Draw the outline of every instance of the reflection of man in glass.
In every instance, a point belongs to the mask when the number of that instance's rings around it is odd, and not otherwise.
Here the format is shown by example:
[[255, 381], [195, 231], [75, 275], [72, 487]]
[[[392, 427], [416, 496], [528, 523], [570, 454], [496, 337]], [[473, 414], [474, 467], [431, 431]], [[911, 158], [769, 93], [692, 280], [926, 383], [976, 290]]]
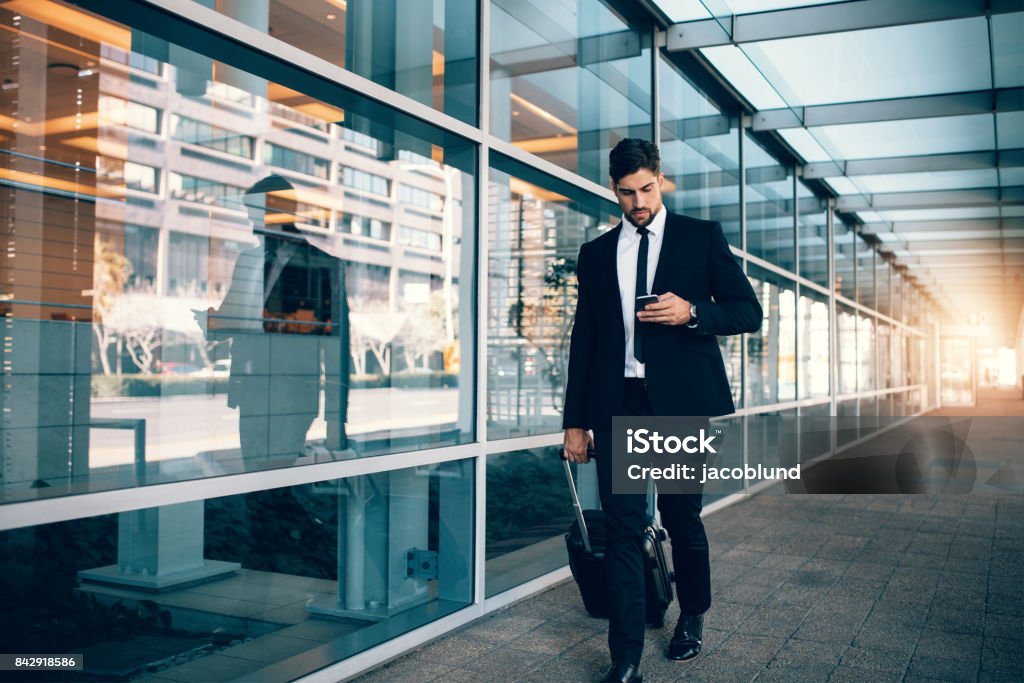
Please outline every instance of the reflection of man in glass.
[[[719, 224], [667, 212], [660, 197], [664, 180], [657, 146], [639, 139], [620, 140], [609, 156], [610, 183], [624, 214], [618, 226], [581, 247], [577, 263], [578, 297], [571, 343], [563, 422], [566, 458], [579, 463], [589, 462], [588, 445], [595, 446], [599, 492], [607, 526], [606, 562], [611, 612], [608, 637], [613, 663], [604, 680], [625, 683], [639, 681], [645, 622], [645, 570], [641, 544], [647, 520], [646, 495], [613, 493], [611, 416], [685, 416], [705, 419], [734, 412], [731, 390], [716, 337], [757, 331], [763, 315], [752, 287], [731, 252]], [[701, 651], [703, 615], [711, 603], [709, 548], [701, 520], [702, 494], [662, 491], [657, 503], [670, 538], [681, 615], [665, 656], [678, 662], [694, 658]]]
[[294, 186], [280, 175], [269, 175], [247, 191], [244, 199], [258, 244], [239, 255], [227, 295], [218, 309], [209, 311], [209, 326], [214, 336], [231, 339], [231, 367], [227, 400], [230, 407], [238, 408], [240, 441], [245, 470], [250, 471], [271, 465], [289, 465], [304, 449], [308, 430], [318, 414], [321, 376], [325, 378], [326, 447], [335, 451], [346, 448], [345, 420], [347, 416], [349, 361], [348, 308], [344, 284], [344, 263], [313, 247], [296, 226], [298, 206]]

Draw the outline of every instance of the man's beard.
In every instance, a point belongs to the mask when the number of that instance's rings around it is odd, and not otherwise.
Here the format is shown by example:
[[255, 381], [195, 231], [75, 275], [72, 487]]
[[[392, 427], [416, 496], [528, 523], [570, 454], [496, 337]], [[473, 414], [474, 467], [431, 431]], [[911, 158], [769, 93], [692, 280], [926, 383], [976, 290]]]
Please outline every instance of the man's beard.
[[636, 218], [630, 213], [625, 213], [626, 218], [634, 227], [641, 228], [646, 227], [652, 223], [660, 208], [657, 211], [652, 209], [647, 209], [647, 219], [642, 222], [638, 222]]

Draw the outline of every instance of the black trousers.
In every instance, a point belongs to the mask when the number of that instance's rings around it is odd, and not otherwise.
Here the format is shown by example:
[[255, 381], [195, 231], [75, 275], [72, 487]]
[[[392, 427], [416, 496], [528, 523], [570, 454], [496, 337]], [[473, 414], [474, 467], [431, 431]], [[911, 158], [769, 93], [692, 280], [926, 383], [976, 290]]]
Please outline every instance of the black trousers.
[[[611, 432], [595, 432], [595, 447], [600, 499], [605, 514], [607, 529], [606, 564], [611, 604], [608, 640], [612, 660], [639, 664], [644, 643], [645, 615], [645, 572], [642, 545], [642, 536], [647, 523], [647, 502], [645, 494], [612, 494]], [[682, 613], [686, 615], [703, 614], [711, 605], [709, 549], [705, 530], [701, 520], [702, 498], [700, 494], [677, 494], [658, 496], [658, 505], [663, 525], [670, 536], [677, 593]], [[642, 380], [627, 380], [624, 399], [624, 414], [632, 416], [652, 415], [653, 411]]]

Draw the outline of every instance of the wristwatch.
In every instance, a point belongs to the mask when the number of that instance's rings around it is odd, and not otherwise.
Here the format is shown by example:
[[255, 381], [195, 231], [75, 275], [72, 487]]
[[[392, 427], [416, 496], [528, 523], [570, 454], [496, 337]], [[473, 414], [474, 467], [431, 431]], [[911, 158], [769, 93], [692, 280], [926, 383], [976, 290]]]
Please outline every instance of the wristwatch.
[[698, 318], [697, 307], [695, 303], [690, 303], [690, 319], [686, 325], [689, 328], [696, 328], [698, 325]]

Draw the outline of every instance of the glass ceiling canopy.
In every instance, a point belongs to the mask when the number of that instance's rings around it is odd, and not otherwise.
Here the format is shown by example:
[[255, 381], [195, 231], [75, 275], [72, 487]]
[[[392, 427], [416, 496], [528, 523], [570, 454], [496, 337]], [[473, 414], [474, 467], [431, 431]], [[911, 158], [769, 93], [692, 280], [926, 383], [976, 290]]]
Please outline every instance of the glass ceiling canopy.
[[[805, 164], [805, 178], [820, 178], [840, 196], [839, 209], [879, 231], [900, 222], [899, 241], [908, 243], [916, 268], [928, 263], [929, 252], [913, 249], [914, 241], [935, 235], [924, 225], [939, 221], [963, 222], [962, 228], [945, 233], [941, 240], [970, 239], [1010, 230], [1003, 222], [1024, 215], [1024, 0], [993, 4], [935, 0], [929, 3], [882, 3], [865, 0], [654, 0], [673, 23], [693, 22], [691, 26], [668, 28], [668, 51], [697, 51], [750, 106], [753, 131], [777, 135]], [[906, 229], [907, 222], [922, 222], [921, 230]]]

